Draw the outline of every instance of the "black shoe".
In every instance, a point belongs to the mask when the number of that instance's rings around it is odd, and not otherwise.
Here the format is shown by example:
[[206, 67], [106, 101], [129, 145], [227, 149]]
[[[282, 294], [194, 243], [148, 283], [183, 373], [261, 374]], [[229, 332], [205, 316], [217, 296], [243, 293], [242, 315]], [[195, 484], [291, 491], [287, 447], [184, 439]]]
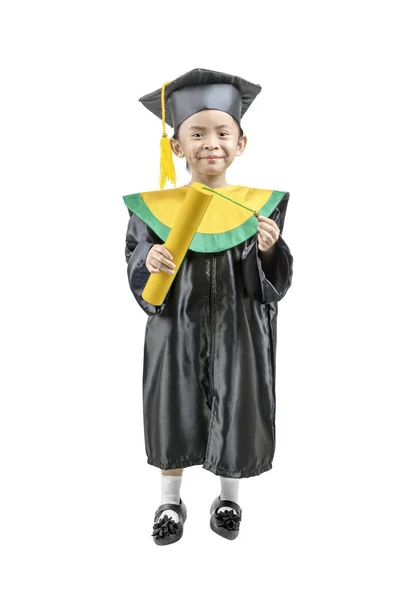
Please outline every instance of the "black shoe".
[[[235, 502], [227, 500], [221, 500], [219, 495], [213, 502], [210, 509], [211, 516], [210, 521], [210, 526], [213, 531], [224, 538], [231, 540], [236, 539], [239, 534], [242, 511], [241, 507]], [[218, 511], [218, 509], [223, 506], [231, 507], [231, 510]]]
[[[165, 545], [174, 543], [181, 539], [183, 532], [183, 525], [187, 517], [187, 510], [185, 504], [180, 497], [180, 505], [169, 503], [160, 505], [156, 512], [153, 527], [153, 531], [152, 535], [155, 543], [158, 545]], [[161, 519], [158, 519], [164, 510], [172, 510], [180, 515], [180, 520], [177, 524], [173, 518], [166, 515]]]

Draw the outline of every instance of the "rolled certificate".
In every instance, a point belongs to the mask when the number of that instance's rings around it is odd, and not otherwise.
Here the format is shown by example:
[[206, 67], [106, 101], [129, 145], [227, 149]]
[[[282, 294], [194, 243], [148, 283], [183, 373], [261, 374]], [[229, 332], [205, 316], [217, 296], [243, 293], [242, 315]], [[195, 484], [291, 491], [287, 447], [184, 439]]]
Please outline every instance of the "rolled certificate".
[[212, 192], [203, 189], [203, 184], [194, 182], [188, 190], [187, 194], [179, 211], [165, 243], [166, 247], [173, 257], [173, 261], [176, 266], [175, 271], [173, 275], [163, 271], [151, 274], [142, 293], [142, 298], [150, 304], [158, 306], [162, 304], [179, 269], [195, 234], [207, 210], [213, 196]]

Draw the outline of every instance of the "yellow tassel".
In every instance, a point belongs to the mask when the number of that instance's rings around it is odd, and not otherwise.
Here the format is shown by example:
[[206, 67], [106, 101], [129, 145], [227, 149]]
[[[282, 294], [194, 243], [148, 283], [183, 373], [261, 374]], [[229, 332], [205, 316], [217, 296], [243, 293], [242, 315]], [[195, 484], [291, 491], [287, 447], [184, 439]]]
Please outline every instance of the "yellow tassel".
[[176, 186], [176, 175], [173, 160], [172, 152], [169, 139], [166, 135], [161, 138], [160, 143], [161, 152], [160, 163], [160, 188], [164, 189], [167, 178]]
[[163, 130], [162, 137], [160, 141], [160, 148], [161, 152], [160, 161], [160, 177], [159, 181], [160, 189], [164, 189], [167, 178], [176, 186], [176, 176], [170, 142], [166, 132], [165, 113], [165, 87], [169, 82], [165, 82], [162, 87], [161, 97], [162, 113], [162, 124]]

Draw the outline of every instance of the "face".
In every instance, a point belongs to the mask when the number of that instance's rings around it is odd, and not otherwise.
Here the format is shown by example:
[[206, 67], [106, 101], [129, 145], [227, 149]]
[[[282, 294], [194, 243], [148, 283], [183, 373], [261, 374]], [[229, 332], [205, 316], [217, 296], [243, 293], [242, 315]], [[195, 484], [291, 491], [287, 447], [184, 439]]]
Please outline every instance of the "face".
[[171, 139], [171, 147], [176, 156], [186, 158], [194, 175], [199, 174], [211, 176], [223, 173], [228, 168], [235, 158], [243, 153], [247, 140], [245, 136], [239, 140], [239, 126], [232, 116], [222, 111], [207, 109], [194, 114], [183, 122], [179, 129], [179, 140]]

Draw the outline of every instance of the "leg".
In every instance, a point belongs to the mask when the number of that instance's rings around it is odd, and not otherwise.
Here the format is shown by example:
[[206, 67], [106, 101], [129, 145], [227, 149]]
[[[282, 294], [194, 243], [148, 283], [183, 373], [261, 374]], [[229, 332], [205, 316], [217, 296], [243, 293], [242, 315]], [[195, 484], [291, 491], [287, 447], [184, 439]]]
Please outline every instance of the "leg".
[[162, 474], [165, 475], [178, 476], [182, 475], [184, 469], [182, 468], [180, 469], [162, 470], [161, 471]]
[[221, 536], [231, 540], [236, 539], [239, 533], [239, 529], [242, 515], [242, 510], [238, 502], [239, 478], [231, 478], [220, 476], [221, 489], [221, 493], [213, 502], [210, 509], [211, 516], [210, 521], [210, 527], [216, 533]]
[[[221, 492], [220, 496], [222, 500], [229, 500], [238, 503], [239, 487], [240, 479], [235, 478], [231, 478], [220, 476]], [[230, 510], [228, 506], [226, 507], [221, 507], [220, 511], [221, 510]]]
[[[177, 504], [179, 505], [180, 501], [180, 492], [184, 468], [179, 469], [161, 470], [161, 498], [160, 505], [168, 503]], [[171, 509], [163, 511], [160, 517], [162, 519], [166, 515], [172, 518], [178, 523], [180, 519], [179, 514]]]
[[155, 543], [158, 545], [166, 545], [179, 541], [183, 534], [183, 527], [187, 517], [187, 508], [180, 495], [180, 490], [182, 479], [183, 468], [179, 469], [161, 470], [161, 500], [160, 505], [155, 514], [153, 525], [153, 531], [152, 535]]

